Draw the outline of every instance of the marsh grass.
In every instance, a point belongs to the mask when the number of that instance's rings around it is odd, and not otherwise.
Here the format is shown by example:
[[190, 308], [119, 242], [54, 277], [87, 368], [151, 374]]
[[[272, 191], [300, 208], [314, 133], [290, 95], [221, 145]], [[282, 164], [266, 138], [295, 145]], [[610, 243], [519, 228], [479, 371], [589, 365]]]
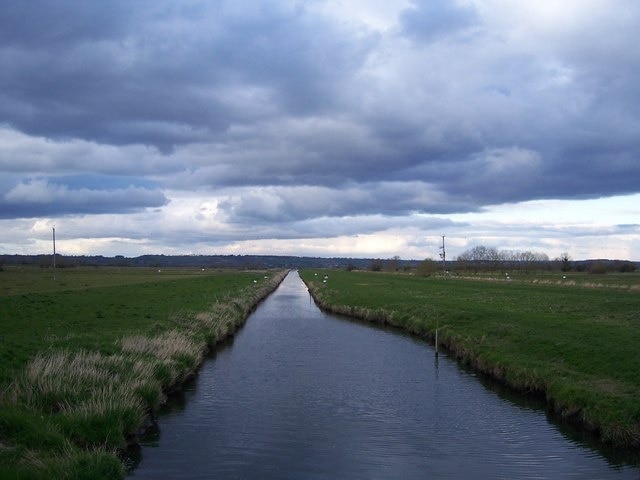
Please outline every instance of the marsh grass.
[[60, 451], [46, 454], [35, 450], [25, 450], [21, 456], [15, 459], [17, 468], [9, 469], [0, 464], [0, 478], [30, 479], [35, 478], [44, 478], [60, 480], [91, 480], [123, 477], [125, 472], [120, 462], [114, 452], [98, 448], [82, 450], [77, 448], [70, 444], [66, 444]]
[[588, 280], [594, 276], [572, 274], [568, 281], [557, 284], [544, 277], [509, 281], [495, 278], [421, 278], [405, 275], [363, 272], [331, 272], [328, 283], [319, 283], [313, 271], [304, 271], [300, 274], [309, 286], [319, 305], [326, 309], [371, 321], [393, 325], [433, 341], [436, 324], [439, 324], [439, 343], [462, 361], [518, 390], [546, 397], [550, 410], [599, 434], [604, 442], [626, 447], [640, 448], [640, 294], [635, 288], [640, 276], [627, 274], [605, 279], [597, 284]]
[[[0, 312], [10, 314], [1, 318], [10, 345], [3, 358], [10, 356], [12, 344], [17, 347], [23, 342], [28, 353], [2, 365], [4, 382], [0, 384], [0, 478], [120, 478], [123, 474], [122, 465], [115, 454], [136, 439], [136, 433], [150, 413], [165, 399], [165, 392], [179, 385], [198, 368], [208, 348], [238, 328], [255, 305], [278, 285], [285, 273], [274, 274], [267, 280], [254, 285], [255, 274], [227, 273], [221, 275], [146, 283], [137, 281], [123, 286], [109, 285], [88, 290], [77, 290], [62, 296], [51, 294], [17, 295], [0, 298], [11, 300], [0, 305]], [[35, 304], [47, 304], [57, 315], [28, 316], [9, 307]], [[157, 310], [151, 315], [141, 315], [136, 311], [154, 299]], [[31, 335], [23, 328], [17, 328], [10, 319], [18, 316], [31, 326]], [[88, 321], [83, 316], [89, 302], [93, 311], [102, 312]], [[110, 315], [130, 311], [129, 318]], [[182, 295], [180, 303], [176, 290]]]

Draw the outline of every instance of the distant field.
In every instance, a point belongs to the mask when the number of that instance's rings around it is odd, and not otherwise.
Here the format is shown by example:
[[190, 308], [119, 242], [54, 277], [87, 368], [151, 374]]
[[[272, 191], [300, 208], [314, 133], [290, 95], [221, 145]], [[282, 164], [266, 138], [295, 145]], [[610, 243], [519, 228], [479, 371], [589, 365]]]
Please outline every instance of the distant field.
[[590, 288], [602, 288], [607, 287], [640, 292], [640, 272], [636, 273], [620, 273], [590, 274], [582, 272], [562, 272], [540, 272], [524, 273], [512, 272], [468, 274], [460, 273], [453, 273], [452, 278], [459, 278], [474, 279], [492, 281], [509, 281], [525, 283], [542, 284], [546, 284], [569, 287], [574, 286]]
[[0, 297], [18, 294], [26, 294], [54, 292], [111, 286], [118, 286], [178, 279], [190, 277], [217, 274], [221, 272], [215, 270], [203, 270], [199, 268], [157, 268], [135, 267], [91, 267], [57, 268], [54, 273], [53, 268], [40, 268], [33, 266], [10, 266], [4, 265], [4, 271], [0, 272]]
[[[440, 341], [463, 360], [521, 390], [545, 394], [553, 408], [563, 415], [600, 432], [604, 440], [619, 445], [640, 447], [640, 274], [598, 275], [581, 274], [505, 275], [442, 278], [438, 277], [421, 278], [409, 275], [384, 273], [306, 270], [301, 272], [303, 279], [311, 284], [321, 302], [335, 311], [371, 320], [390, 323], [415, 333], [432, 337], [438, 324]], [[321, 279], [326, 272], [330, 276], [325, 284]]]

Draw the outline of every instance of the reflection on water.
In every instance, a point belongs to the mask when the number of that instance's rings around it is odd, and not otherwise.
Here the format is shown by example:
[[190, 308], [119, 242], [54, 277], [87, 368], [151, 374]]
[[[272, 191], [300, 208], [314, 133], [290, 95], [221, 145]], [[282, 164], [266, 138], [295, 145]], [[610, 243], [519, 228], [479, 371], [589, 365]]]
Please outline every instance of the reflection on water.
[[168, 406], [159, 418], [159, 433], [146, 440], [138, 457], [139, 465], [130, 472], [131, 478], [310, 479], [526, 478], [640, 478], [632, 458], [598, 450], [591, 441], [575, 435], [567, 426], [550, 422], [543, 404], [512, 393], [450, 360], [442, 351], [436, 361], [433, 349], [421, 341], [388, 329], [371, 327], [327, 315], [310, 302], [308, 292], [296, 273], [291, 273], [273, 295], [262, 303], [233, 341], [216, 352], [213, 359], [205, 363], [198, 377]]

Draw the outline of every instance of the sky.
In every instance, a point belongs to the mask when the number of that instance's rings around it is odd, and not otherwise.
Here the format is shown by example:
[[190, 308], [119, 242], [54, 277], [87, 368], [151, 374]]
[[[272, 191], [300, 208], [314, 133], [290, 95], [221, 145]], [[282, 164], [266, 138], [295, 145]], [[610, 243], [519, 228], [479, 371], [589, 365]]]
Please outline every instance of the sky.
[[58, 253], [67, 255], [218, 254], [251, 254], [410, 259], [438, 258], [443, 235], [449, 259], [479, 244], [504, 250], [541, 252], [553, 259], [567, 252], [573, 259], [602, 258], [640, 260], [640, 51], [637, 47], [640, 7], [638, 0], [349, 0], [112, 0], [106, 2], [31, 0], [4, 0], [0, 13], [0, 254], [50, 254], [55, 227]]

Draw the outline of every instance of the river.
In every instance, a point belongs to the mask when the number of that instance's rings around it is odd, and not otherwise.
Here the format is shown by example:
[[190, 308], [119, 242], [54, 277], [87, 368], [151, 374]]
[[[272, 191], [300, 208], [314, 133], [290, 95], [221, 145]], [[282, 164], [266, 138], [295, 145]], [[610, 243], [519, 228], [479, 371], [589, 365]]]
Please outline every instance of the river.
[[197, 377], [159, 418], [159, 434], [143, 442], [137, 466], [130, 471], [129, 479], [319, 479], [515, 479], [640, 479], [639, 469], [613, 452], [605, 453], [550, 421], [535, 401], [503, 393], [441, 353], [437, 363], [433, 348], [424, 342], [393, 330], [372, 327], [323, 313], [316, 307], [297, 272], [291, 272], [275, 292], [258, 307], [238, 334], [204, 363]]

